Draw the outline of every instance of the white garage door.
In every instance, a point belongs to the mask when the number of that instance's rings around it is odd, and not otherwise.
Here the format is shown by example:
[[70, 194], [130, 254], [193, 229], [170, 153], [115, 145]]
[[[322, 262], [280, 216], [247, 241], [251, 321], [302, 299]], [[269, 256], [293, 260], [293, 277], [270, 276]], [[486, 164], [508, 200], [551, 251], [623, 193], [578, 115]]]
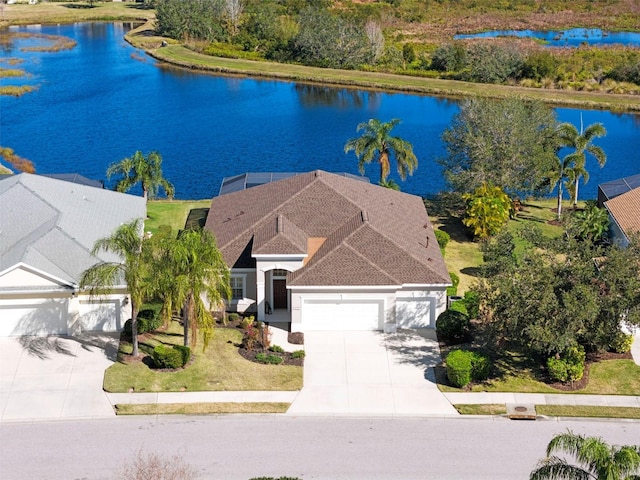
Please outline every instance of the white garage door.
[[305, 300], [302, 305], [301, 320], [302, 330], [382, 330], [384, 314], [384, 300], [314, 300]]
[[0, 304], [0, 337], [28, 335], [47, 335], [56, 334], [63, 335], [67, 334], [67, 313], [68, 309], [66, 300], [57, 301], [51, 300], [49, 301], [39, 302], [28, 300], [30, 301], [5, 301]]
[[79, 305], [79, 312], [81, 325], [83, 331], [98, 331], [111, 332], [120, 331], [123, 326], [120, 316], [120, 309], [117, 307], [119, 303], [118, 300], [107, 300], [99, 302], [81, 301]]
[[406, 297], [406, 298], [396, 298], [396, 320], [398, 328], [420, 328], [435, 327], [435, 298], [431, 297]]

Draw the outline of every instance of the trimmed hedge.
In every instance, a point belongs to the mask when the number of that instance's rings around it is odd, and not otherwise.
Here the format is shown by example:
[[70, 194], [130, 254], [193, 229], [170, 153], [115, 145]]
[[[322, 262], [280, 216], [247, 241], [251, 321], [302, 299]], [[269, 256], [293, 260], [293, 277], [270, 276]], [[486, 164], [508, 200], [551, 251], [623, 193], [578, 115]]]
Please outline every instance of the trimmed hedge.
[[551, 357], [547, 359], [547, 367], [550, 378], [555, 381], [559, 381], [565, 383], [579, 380], [583, 377], [586, 357], [584, 348], [581, 346], [571, 348], [561, 356]]
[[182, 345], [174, 345], [173, 348], [181, 353], [182, 359], [182, 365], [180, 366], [184, 366], [190, 361], [191, 357], [191, 351], [190, 347]]
[[477, 381], [485, 380], [489, 375], [491, 363], [488, 357], [480, 353], [463, 350], [454, 350], [446, 356], [446, 369], [447, 377], [452, 385], [456, 387], [461, 388], [469, 384], [472, 380]]
[[154, 363], [157, 368], [177, 369], [184, 366], [183, 359], [183, 353], [181, 350], [162, 344], [155, 346], [152, 356]]
[[447, 288], [447, 296], [455, 296], [457, 295], [457, 291], [460, 280], [459, 276], [455, 273], [453, 272], [449, 272], [452, 282], [452, 286], [448, 287]]
[[[479, 295], [475, 292], [470, 290], [465, 292], [463, 302], [466, 308], [468, 315], [470, 319], [477, 319], [479, 315], [480, 299]], [[456, 302], [454, 303], [460, 303]]]
[[[151, 331], [155, 331], [162, 326], [162, 319], [160, 313], [162, 306], [161, 304], [145, 304], [143, 309], [138, 312], [137, 319], [137, 331], [138, 335]], [[124, 323], [124, 333], [130, 337], [132, 333], [131, 318]]]
[[439, 340], [451, 345], [462, 343], [468, 339], [469, 335], [469, 317], [465, 313], [451, 309], [441, 313], [436, 322], [436, 329]]

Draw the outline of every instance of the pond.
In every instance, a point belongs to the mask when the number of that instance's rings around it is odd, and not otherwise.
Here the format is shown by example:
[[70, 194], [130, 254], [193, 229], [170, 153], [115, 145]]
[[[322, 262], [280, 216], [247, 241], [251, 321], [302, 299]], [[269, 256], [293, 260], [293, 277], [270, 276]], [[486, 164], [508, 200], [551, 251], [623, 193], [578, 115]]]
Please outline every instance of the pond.
[[509, 30], [501, 30], [489, 31], [473, 34], [459, 34], [454, 36], [454, 39], [489, 38], [506, 37], [532, 38], [543, 41], [547, 46], [558, 47], [577, 47], [584, 44], [593, 45], [609, 45], [618, 44], [626, 46], [640, 47], [640, 33], [636, 32], [612, 32], [599, 29], [576, 28], [562, 31]]
[[[35, 162], [38, 173], [78, 173], [93, 179], [104, 179], [108, 165], [141, 150], [145, 152], [156, 150], [162, 154], [165, 176], [176, 186], [176, 197], [182, 199], [209, 198], [217, 194], [223, 177], [254, 171], [298, 172], [318, 169], [358, 174], [356, 156], [343, 151], [345, 141], [356, 134], [357, 124], [374, 117], [384, 121], [397, 117], [403, 121], [393, 132], [413, 143], [420, 164], [414, 175], [402, 183], [393, 175], [404, 191], [421, 195], [437, 193], [445, 187], [440, 168], [434, 161], [445, 153], [440, 137], [459, 108], [457, 101], [438, 97], [345, 89], [270, 80], [207, 75], [161, 65], [123, 40], [123, 35], [130, 26], [120, 23], [85, 23], [72, 25], [32, 27], [32, 31], [69, 36], [78, 42], [74, 49], [57, 52], [23, 52], [16, 49], [1, 51], [0, 60], [19, 57], [25, 60], [19, 67], [33, 75], [28, 81], [38, 86], [37, 91], [18, 97], [0, 97], [0, 144]], [[579, 125], [581, 112], [585, 123], [602, 122], [610, 133], [597, 142], [607, 153], [609, 159], [605, 168], [599, 169], [591, 159], [587, 166], [592, 179], [580, 192], [582, 198], [594, 198], [599, 183], [639, 172], [640, 124], [638, 116], [590, 110], [557, 109], [558, 119]], [[375, 183], [379, 173], [376, 165], [366, 167], [366, 173]]]

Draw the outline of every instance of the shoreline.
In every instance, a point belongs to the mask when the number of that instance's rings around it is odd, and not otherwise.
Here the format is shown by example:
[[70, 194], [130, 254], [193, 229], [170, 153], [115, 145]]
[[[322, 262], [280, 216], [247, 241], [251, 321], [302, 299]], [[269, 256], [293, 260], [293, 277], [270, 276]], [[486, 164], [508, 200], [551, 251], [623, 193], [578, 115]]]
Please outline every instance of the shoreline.
[[356, 70], [343, 70], [261, 61], [215, 57], [198, 53], [171, 39], [147, 34], [153, 31], [150, 19], [142, 25], [124, 35], [125, 40], [133, 46], [142, 50], [149, 56], [172, 67], [216, 75], [261, 78], [355, 89], [423, 95], [430, 95], [460, 99], [470, 97], [481, 97], [498, 99], [517, 96], [527, 100], [538, 100], [554, 107], [578, 108], [600, 110], [607, 110], [617, 113], [640, 113], [640, 95], [635, 95], [543, 89], [504, 85], [475, 83], [452, 80]]

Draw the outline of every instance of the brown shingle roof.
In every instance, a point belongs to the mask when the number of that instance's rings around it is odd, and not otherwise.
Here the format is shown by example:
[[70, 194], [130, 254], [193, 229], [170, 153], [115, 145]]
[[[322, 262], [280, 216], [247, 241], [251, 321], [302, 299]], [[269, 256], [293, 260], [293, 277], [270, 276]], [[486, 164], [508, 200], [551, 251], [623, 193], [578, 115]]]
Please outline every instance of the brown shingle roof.
[[605, 205], [608, 210], [627, 237], [636, 232], [640, 232], [640, 187], [636, 188], [605, 202]]
[[[421, 198], [322, 171], [316, 171], [245, 190], [213, 198], [206, 225], [216, 236], [221, 252], [229, 265], [237, 266], [244, 250], [246, 256], [248, 242], [253, 240], [252, 253], [299, 253], [307, 249], [307, 238], [326, 238], [325, 242], [301, 269], [288, 275], [289, 285], [395, 285], [411, 283], [416, 284], [450, 284], [450, 279]], [[277, 217], [282, 218], [285, 232], [276, 233]]]

